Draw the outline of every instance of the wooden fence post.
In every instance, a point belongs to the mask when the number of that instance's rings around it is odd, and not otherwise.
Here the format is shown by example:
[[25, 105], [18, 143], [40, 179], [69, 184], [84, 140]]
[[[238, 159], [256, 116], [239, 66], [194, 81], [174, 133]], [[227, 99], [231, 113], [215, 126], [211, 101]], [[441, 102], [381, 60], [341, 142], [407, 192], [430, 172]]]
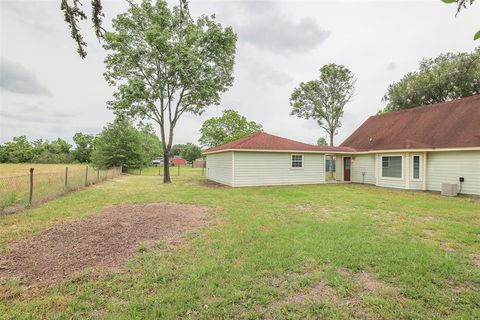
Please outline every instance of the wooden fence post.
[[85, 177], [85, 186], [89, 185], [88, 184], [88, 166], [86, 166]]
[[33, 176], [34, 168], [30, 168], [30, 182], [29, 199], [29, 206], [32, 206], [33, 194]]
[[65, 174], [65, 188], [69, 187], [68, 186], [68, 167], [66, 167]]

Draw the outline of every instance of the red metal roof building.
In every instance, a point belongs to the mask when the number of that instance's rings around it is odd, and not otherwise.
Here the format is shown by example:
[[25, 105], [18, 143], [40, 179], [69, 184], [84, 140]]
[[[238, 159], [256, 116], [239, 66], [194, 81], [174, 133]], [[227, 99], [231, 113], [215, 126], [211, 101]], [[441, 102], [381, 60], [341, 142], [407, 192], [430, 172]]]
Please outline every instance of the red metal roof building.
[[174, 156], [174, 158], [170, 160], [170, 163], [175, 165], [176, 166], [185, 166], [187, 163], [187, 161], [181, 157], [179, 156]]

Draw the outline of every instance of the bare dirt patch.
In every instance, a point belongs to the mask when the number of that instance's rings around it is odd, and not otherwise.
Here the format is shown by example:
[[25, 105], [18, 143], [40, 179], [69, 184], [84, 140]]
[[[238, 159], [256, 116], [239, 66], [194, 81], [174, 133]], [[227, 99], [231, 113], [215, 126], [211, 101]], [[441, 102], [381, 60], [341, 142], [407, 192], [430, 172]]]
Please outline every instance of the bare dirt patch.
[[112, 268], [122, 266], [129, 258], [138, 253], [138, 247], [140, 243], [162, 241], [168, 244], [179, 240], [189, 232], [199, 228], [207, 222], [207, 211], [205, 207], [195, 205], [179, 204], [156, 203], [137, 205], [119, 205], [106, 208], [101, 214], [89, 217], [72, 223], [57, 225], [27, 240], [14, 243], [10, 246], [9, 252], [0, 255], [0, 279], [20, 277], [26, 285], [32, 286], [51, 283], [63, 280], [89, 267], [100, 268]]
[[221, 184], [214, 181], [209, 180], [205, 179], [201, 179], [203, 180], [199, 180], [199, 184], [202, 186], [208, 187], [211, 188], [225, 188], [229, 186], [222, 184]]
[[375, 313], [366, 306], [364, 302], [364, 297], [372, 294], [376, 294], [399, 297], [397, 299], [402, 299], [399, 294], [397, 289], [382, 281], [377, 278], [372, 274], [367, 272], [362, 272], [354, 273], [350, 270], [346, 268], [340, 268], [337, 271], [340, 276], [351, 280], [354, 285], [354, 292], [343, 294], [330, 284], [322, 279], [315, 281], [314, 284], [305, 290], [298, 292], [293, 292], [283, 298], [283, 299], [275, 301], [270, 305], [266, 314], [266, 319], [273, 319], [273, 311], [285, 305], [298, 305], [302, 306], [311, 303], [324, 302], [344, 310], [349, 317], [357, 319], [382, 319], [381, 315]]

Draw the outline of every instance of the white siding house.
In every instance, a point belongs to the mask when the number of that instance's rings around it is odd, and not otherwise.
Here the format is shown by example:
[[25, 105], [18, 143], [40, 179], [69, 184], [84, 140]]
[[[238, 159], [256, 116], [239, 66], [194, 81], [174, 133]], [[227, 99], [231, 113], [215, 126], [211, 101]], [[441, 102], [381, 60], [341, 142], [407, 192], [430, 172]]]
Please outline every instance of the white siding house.
[[233, 186], [233, 152], [224, 152], [222, 153], [218, 153], [207, 156], [206, 169], [206, 174], [208, 179], [222, 184]]
[[[235, 187], [248, 186], [282, 185], [303, 184], [315, 184], [324, 183], [325, 175], [325, 159], [323, 154], [282, 153], [278, 152], [274, 153], [256, 152], [234, 152], [234, 165], [233, 184]], [[301, 167], [292, 167], [292, 155], [295, 156], [303, 162]]]
[[[372, 184], [376, 186], [411, 190], [422, 190], [441, 191], [443, 183], [457, 184], [459, 191], [464, 194], [473, 194], [480, 195], [480, 95], [454, 101], [404, 110], [371, 117], [366, 121], [338, 147], [315, 146], [271, 135], [261, 132], [205, 151], [207, 166], [207, 179], [235, 187], [279, 185], [318, 184], [335, 182]], [[335, 156], [336, 162], [335, 181], [331, 180], [325, 170], [326, 159]]]

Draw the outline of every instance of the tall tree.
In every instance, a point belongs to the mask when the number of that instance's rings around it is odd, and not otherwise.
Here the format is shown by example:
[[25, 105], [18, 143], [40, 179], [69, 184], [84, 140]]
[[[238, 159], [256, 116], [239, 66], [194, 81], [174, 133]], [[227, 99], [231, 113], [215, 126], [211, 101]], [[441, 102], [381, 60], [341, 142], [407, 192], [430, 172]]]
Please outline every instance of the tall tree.
[[291, 114], [300, 118], [316, 120], [320, 127], [325, 130], [329, 137], [331, 146], [334, 146], [334, 137], [342, 124], [341, 119], [343, 115], [345, 105], [352, 99], [356, 80], [353, 73], [348, 69], [341, 65], [332, 64], [323, 65], [320, 71], [319, 79], [309, 81], [300, 83], [299, 87], [295, 88], [290, 98], [290, 104], [292, 108]]
[[162, 155], [162, 144], [160, 140], [156, 134], [152, 125], [150, 124], [145, 124], [141, 123], [138, 127], [140, 134], [140, 141], [142, 150], [143, 158], [142, 164], [145, 166], [151, 165], [153, 159], [158, 157]]
[[324, 137], [322, 137], [317, 140], [317, 145], [320, 146], [327, 146], [328, 144], [328, 143]]
[[114, 122], [106, 125], [101, 133], [94, 139], [94, 149], [91, 158], [93, 163], [100, 167], [122, 166], [126, 169], [131, 168], [137, 168], [141, 166], [144, 159], [140, 133], [135, 127], [131, 121], [124, 117], [117, 117]]
[[128, 12], [117, 16], [113, 21], [114, 32], [106, 32], [104, 48], [110, 52], [105, 60], [107, 69], [105, 77], [109, 84], [117, 87], [113, 101], [109, 102], [109, 107], [119, 114], [125, 114], [141, 119], [150, 119], [159, 125], [164, 157], [164, 183], [170, 182], [169, 157], [174, 135], [174, 130], [180, 118], [184, 113], [201, 114], [208, 106], [220, 103], [220, 93], [225, 92], [233, 83], [233, 72], [236, 36], [230, 27], [224, 28], [214, 21], [214, 17], [202, 15], [195, 21], [191, 18], [187, 8], [175, 6], [170, 10], [165, 0], [150, 1], [144, 0], [138, 5], [131, 4]]
[[90, 162], [91, 158], [91, 155], [93, 148], [94, 135], [88, 134], [84, 134], [80, 132], [74, 134], [73, 139], [75, 143], [76, 147], [74, 151], [74, 159], [82, 163]]
[[[83, 9], [82, 4], [80, 0], [61, 0], [60, 8], [64, 15], [64, 19], [70, 30], [72, 39], [77, 43], [77, 52], [83, 60], [87, 55], [86, 49], [87, 45], [80, 30], [80, 22], [87, 19], [87, 15]], [[91, 0], [91, 11], [92, 9], [91, 20], [97, 39], [102, 40], [104, 36], [105, 30], [103, 27], [103, 20], [105, 16], [103, 10], [102, 0]], [[188, 5], [188, 0], [179, 0], [181, 7], [186, 10]], [[132, 0], [125, 0], [130, 3]]]
[[180, 153], [181, 157], [186, 160], [189, 161], [193, 161], [201, 157], [202, 155], [202, 151], [200, 147], [192, 143], [186, 143], [182, 149]]
[[446, 53], [434, 58], [423, 59], [420, 63], [417, 71], [408, 73], [399, 81], [389, 85], [387, 92], [381, 100], [388, 103], [382, 112], [388, 112], [401, 110], [423, 105], [444, 102], [473, 95], [480, 93], [480, 47], [471, 53]]
[[224, 144], [251, 134], [257, 132], [262, 131], [263, 129], [262, 125], [253, 121], [249, 121], [243, 116], [236, 111], [231, 109], [227, 109], [222, 111], [222, 116], [210, 118], [203, 123], [200, 130], [201, 134], [199, 141], [201, 145], [209, 148]]
[[[324, 129], [329, 136], [330, 142], [330, 146], [334, 146], [334, 137], [342, 124], [341, 119], [343, 115], [345, 105], [352, 99], [355, 89], [355, 84], [356, 80], [353, 73], [347, 68], [341, 65], [332, 64], [323, 65], [318, 79], [300, 83], [299, 87], [294, 89], [290, 99], [290, 104], [292, 108], [291, 114], [300, 118], [316, 120], [319, 126]], [[330, 166], [330, 176], [333, 176], [333, 166]], [[332, 156], [329, 163], [333, 163], [333, 158]]]

